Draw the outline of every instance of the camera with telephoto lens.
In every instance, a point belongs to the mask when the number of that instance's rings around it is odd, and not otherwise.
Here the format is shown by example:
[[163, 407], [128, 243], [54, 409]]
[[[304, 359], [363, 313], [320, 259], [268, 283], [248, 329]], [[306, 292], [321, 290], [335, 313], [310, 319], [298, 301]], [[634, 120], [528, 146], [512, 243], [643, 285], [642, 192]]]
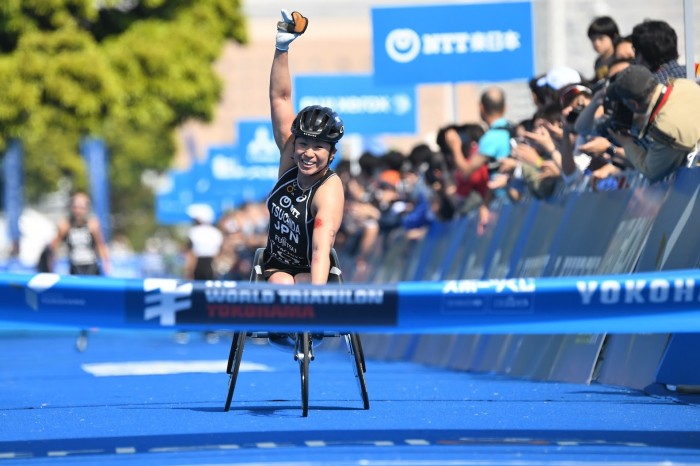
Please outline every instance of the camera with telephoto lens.
[[633, 118], [634, 115], [631, 109], [629, 108], [619, 99], [607, 92], [605, 95], [603, 103], [605, 121], [603, 134], [605, 137], [608, 129], [616, 132], [625, 133], [630, 133], [632, 128]]
[[630, 108], [626, 106], [618, 95], [615, 82], [618, 74], [609, 79], [605, 88], [605, 92], [603, 102], [604, 114], [603, 118], [605, 121], [601, 132], [604, 137], [607, 137], [608, 130], [628, 134], [631, 132], [634, 114]]

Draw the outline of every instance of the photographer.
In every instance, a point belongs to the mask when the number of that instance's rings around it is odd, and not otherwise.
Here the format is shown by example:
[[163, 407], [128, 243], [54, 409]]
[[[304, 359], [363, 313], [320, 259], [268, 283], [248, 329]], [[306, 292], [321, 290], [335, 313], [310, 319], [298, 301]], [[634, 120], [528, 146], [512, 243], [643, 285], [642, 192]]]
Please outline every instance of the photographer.
[[660, 180], [685, 164], [691, 154], [695, 155], [700, 137], [700, 121], [696, 115], [696, 109], [700, 107], [700, 87], [694, 81], [680, 78], [670, 81], [668, 85], [660, 84], [650, 70], [640, 65], [633, 65], [618, 74], [606, 92], [606, 96], [612, 103], [620, 103], [633, 112], [631, 130], [626, 130], [615, 126], [615, 116], [611, 122], [614, 128], [607, 131], [623, 147], [626, 159], [652, 182]]
[[[604, 179], [616, 174], [626, 167], [623, 150], [618, 142], [613, 140], [608, 133], [611, 116], [615, 112], [604, 99], [605, 93], [604, 89], [592, 95], [591, 90], [583, 86], [577, 85], [564, 89], [561, 96], [565, 126], [573, 137], [572, 156], [579, 171], [583, 173], [589, 173], [592, 177], [592, 181]], [[584, 129], [581, 120], [587, 120]]]

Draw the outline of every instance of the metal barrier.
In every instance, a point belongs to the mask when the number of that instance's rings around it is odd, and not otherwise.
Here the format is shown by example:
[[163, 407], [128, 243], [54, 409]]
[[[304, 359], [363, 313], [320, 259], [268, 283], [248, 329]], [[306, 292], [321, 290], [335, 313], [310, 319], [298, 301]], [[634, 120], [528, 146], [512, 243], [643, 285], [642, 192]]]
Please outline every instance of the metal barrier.
[[[418, 280], [451, 279], [515, 279], [519, 278], [593, 276], [612, 274], [629, 274], [629, 279], [638, 284], [644, 272], [679, 270], [691, 271], [700, 267], [700, 239], [696, 226], [700, 224], [700, 170], [681, 169], [668, 180], [650, 185], [638, 174], [627, 174], [624, 188], [612, 191], [592, 192], [590, 183], [581, 183], [578, 188], [546, 201], [533, 200], [525, 203], [502, 206], [495, 211], [483, 234], [477, 235], [475, 213], [445, 225], [433, 226], [421, 246], [423, 250], [437, 249], [436, 230], [448, 236], [438, 240], [450, 246], [440, 265], [441, 271], [413, 277]], [[644, 329], [633, 324], [626, 328], [608, 329], [603, 333], [588, 333], [591, 329], [582, 325], [578, 334], [570, 334], [554, 327], [540, 324], [540, 334], [494, 335], [488, 334], [456, 335], [441, 347], [431, 335], [418, 336], [412, 348], [429, 348], [432, 356], [421, 350], [405, 356], [421, 362], [466, 370], [495, 371], [513, 376], [537, 379], [588, 383], [592, 381], [638, 388], [660, 383], [665, 385], [700, 386], [700, 364], [688, 365], [688, 349], [693, 348], [692, 354], [700, 354], [700, 337], [692, 327], [671, 330], [662, 327]], [[399, 258], [390, 262], [377, 261], [377, 266], [400, 270], [404, 267], [400, 259], [406, 256], [389, 249], [385, 255]], [[374, 339], [405, 340], [405, 336], [375, 335]], [[380, 279], [391, 275], [380, 269], [375, 275]], [[377, 348], [397, 346], [376, 341]], [[397, 238], [393, 245], [402, 245], [401, 238]], [[637, 300], [631, 295], [623, 299]]]

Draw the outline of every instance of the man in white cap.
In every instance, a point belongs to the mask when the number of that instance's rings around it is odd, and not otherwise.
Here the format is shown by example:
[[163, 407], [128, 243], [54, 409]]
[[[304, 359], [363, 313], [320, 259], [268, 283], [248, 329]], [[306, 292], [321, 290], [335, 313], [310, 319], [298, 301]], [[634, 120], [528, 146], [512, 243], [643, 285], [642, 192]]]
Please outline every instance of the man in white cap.
[[557, 66], [550, 69], [543, 78], [545, 84], [558, 93], [562, 89], [567, 86], [573, 84], [577, 84], [581, 82], [581, 75], [575, 70], [566, 66]]
[[[187, 215], [192, 219], [193, 224], [188, 233], [188, 246], [185, 257], [184, 272], [184, 278], [190, 280], [214, 280], [216, 276], [213, 264], [215, 257], [220, 253], [224, 238], [223, 234], [220, 229], [213, 225], [216, 216], [214, 210], [208, 204], [191, 204], [187, 210]], [[203, 333], [207, 342], [215, 343], [219, 340], [217, 332], [207, 331]], [[187, 343], [189, 339], [188, 333], [180, 331], [175, 334], [175, 341], [179, 343]]]
[[193, 221], [193, 225], [188, 234], [188, 249], [186, 254], [184, 270], [184, 278], [192, 280], [210, 280], [215, 278], [213, 263], [214, 258], [219, 254], [223, 241], [223, 235], [219, 228], [213, 225], [215, 214], [212, 208], [206, 204], [191, 204], [187, 210], [187, 214]]

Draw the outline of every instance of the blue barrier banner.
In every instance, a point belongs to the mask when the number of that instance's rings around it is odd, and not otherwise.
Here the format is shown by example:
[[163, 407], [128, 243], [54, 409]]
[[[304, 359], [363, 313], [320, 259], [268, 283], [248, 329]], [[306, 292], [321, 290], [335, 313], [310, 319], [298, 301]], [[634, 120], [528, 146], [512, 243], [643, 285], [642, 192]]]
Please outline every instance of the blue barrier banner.
[[524, 244], [519, 248], [515, 265], [511, 270], [508, 278], [523, 277], [540, 277], [551, 257], [551, 248], [559, 230], [564, 221], [567, 202], [546, 202], [536, 201], [539, 205]]
[[598, 268], [594, 273], [601, 274], [608, 274], [631, 273], [634, 269], [640, 256], [643, 246], [656, 219], [661, 205], [668, 191], [668, 185], [660, 183], [654, 185], [633, 189], [633, 194], [610, 242]]
[[659, 212], [642, 251], [635, 271], [643, 271], [685, 269], [700, 266], [700, 236], [697, 231], [697, 225], [700, 225], [700, 169], [684, 169], [678, 171], [672, 187]]
[[490, 211], [488, 221], [483, 231], [479, 231], [475, 222], [474, 227], [469, 230], [464, 242], [469, 244], [468, 249], [463, 259], [464, 263], [457, 278], [470, 279], [479, 279], [483, 277], [484, 270], [488, 267], [486, 261], [490, 259], [488, 256], [488, 247], [491, 243], [496, 233], [499, 229], [499, 226], [507, 222], [511, 212], [509, 209], [501, 209], [500, 211]]
[[80, 145], [80, 151], [86, 163], [88, 170], [93, 210], [100, 223], [103, 236], [105, 241], [109, 242], [111, 238], [111, 221], [110, 212], [108, 160], [107, 159], [107, 150], [105, 142], [101, 139], [97, 138], [84, 138]]
[[23, 157], [23, 150], [21, 142], [16, 139], [9, 139], [4, 157], [3, 166], [4, 202], [4, 208], [7, 225], [7, 233], [10, 240], [14, 242], [19, 241], [21, 235], [19, 225], [19, 220], [22, 212], [24, 201], [23, 188], [24, 190]]
[[505, 221], [499, 223], [494, 233], [494, 237], [488, 248], [483, 279], [507, 278], [517, 258], [517, 251], [523, 247], [531, 228], [539, 202], [532, 202], [527, 204], [508, 204], [503, 206], [502, 211], [510, 212], [505, 217]]
[[374, 79], [380, 85], [463, 82], [492, 82], [530, 79], [534, 74], [532, 11], [532, 2], [508, 2], [504, 3], [462, 4], [407, 7], [384, 7], [372, 9]]
[[543, 271], [542, 276], [575, 276], [595, 274], [609, 245], [632, 194], [631, 189], [605, 192], [585, 192], [571, 200], [567, 208], [570, 212], [569, 221], [562, 223], [550, 250], [550, 257], [546, 267]]
[[0, 274], [0, 292], [4, 298], [0, 320], [22, 324], [86, 327], [171, 329], [175, 328], [237, 330], [301, 331], [305, 330], [390, 331], [401, 333], [509, 333], [529, 334], [683, 332], [700, 332], [700, 269], [625, 275], [529, 279], [459, 280], [437, 282], [406, 282], [393, 285], [350, 283], [319, 287], [304, 285], [290, 287], [227, 281], [194, 282], [175, 279], [115, 279], [104, 277], [81, 277], [52, 274], [22, 275]]
[[376, 86], [371, 75], [297, 75], [294, 80], [295, 108], [301, 109], [309, 105], [320, 105], [332, 108], [343, 120], [346, 132], [366, 135], [389, 134], [415, 134], [417, 130], [417, 102], [415, 86]]
[[688, 333], [690, 334], [676, 334], [672, 335], [665, 352], [663, 359], [660, 364], [656, 376], [656, 382], [675, 385], [700, 386], [700, 348], [700, 334]]

